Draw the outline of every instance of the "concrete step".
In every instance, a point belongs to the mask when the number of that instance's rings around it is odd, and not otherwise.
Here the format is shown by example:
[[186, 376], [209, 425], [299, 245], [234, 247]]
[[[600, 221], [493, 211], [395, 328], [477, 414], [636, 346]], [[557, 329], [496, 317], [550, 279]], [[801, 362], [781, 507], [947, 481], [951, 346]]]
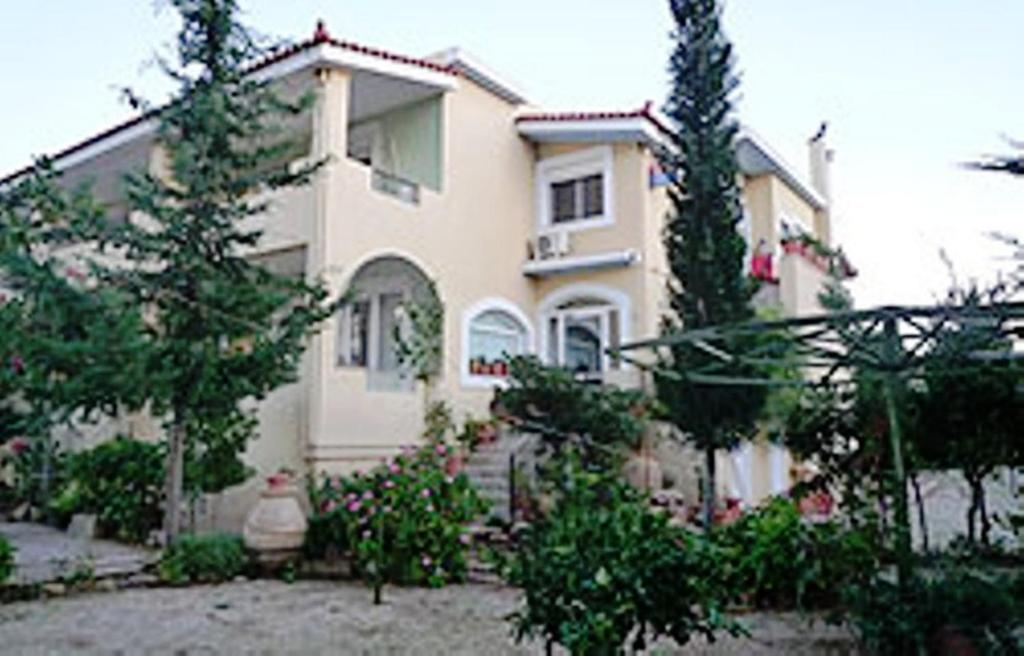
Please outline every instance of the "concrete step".
[[471, 480], [484, 480], [503, 479], [507, 480], [509, 471], [505, 468], [495, 467], [467, 466], [464, 471]]

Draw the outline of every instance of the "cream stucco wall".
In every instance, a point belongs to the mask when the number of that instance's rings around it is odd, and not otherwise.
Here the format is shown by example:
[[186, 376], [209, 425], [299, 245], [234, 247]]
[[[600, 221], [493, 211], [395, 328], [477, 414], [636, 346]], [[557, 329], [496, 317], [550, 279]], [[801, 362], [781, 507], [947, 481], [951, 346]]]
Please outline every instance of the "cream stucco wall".
[[[459, 366], [462, 360], [461, 323], [465, 310], [488, 296], [504, 298], [528, 314], [533, 300], [529, 282], [520, 272], [533, 219], [532, 195], [533, 151], [513, 130], [513, 106], [463, 80], [456, 91], [446, 94], [441, 103], [445, 169], [440, 193], [421, 188], [420, 204], [411, 205], [371, 190], [369, 168], [336, 154], [345, 152], [344, 133], [325, 125], [331, 136], [323, 146], [334, 156], [316, 184], [324, 206], [317, 218], [323, 235], [323, 261], [332, 293], [342, 294], [361, 265], [383, 255], [402, 256], [435, 282], [444, 308], [444, 367], [432, 390], [432, 398], [450, 401], [459, 417], [466, 412], [484, 413], [492, 395], [489, 390], [462, 387]], [[310, 428], [308, 457], [323, 469], [343, 469], [365, 465], [419, 438], [423, 413], [423, 391], [369, 391], [366, 369], [341, 367], [336, 364], [337, 322], [329, 323], [316, 341], [312, 403], [322, 409]], [[325, 82], [321, 97], [334, 121], [345, 113], [346, 75], [334, 72]]]
[[[533, 323], [534, 347], [539, 348], [540, 316], [546, 301], [571, 288], [602, 287], [628, 298], [626, 340], [654, 337], [667, 308], [667, 271], [662, 236], [669, 205], [664, 188], [650, 189], [648, 171], [656, 160], [647, 145], [636, 143], [611, 143], [613, 223], [572, 231], [571, 257], [633, 250], [639, 259], [628, 266], [532, 278], [523, 274], [528, 242], [536, 237], [538, 226], [536, 166], [546, 159], [589, 148], [595, 144], [533, 144], [518, 134], [515, 122], [518, 108], [463, 77], [450, 90], [393, 115], [392, 127], [428, 158], [410, 163], [423, 181], [417, 203], [409, 203], [373, 189], [371, 169], [346, 156], [352, 74], [344, 69], [304, 70], [287, 79], [289, 93], [313, 92], [316, 100], [310, 114], [296, 122], [296, 133], [309, 136], [311, 159], [325, 161], [309, 187], [271, 194], [268, 212], [251, 223], [265, 232], [258, 250], [263, 254], [305, 248], [307, 277], [324, 281], [335, 298], [345, 293], [359, 267], [381, 256], [403, 257], [434, 281], [445, 309], [443, 370], [429, 390], [377, 391], [369, 389], [366, 370], [338, 365], [338, 320], [329, 321], [310, 343], [299, 382], [279, 390], [259, 406], [260, 431], [246, 458], [261, 476], [209, 503], [207, 517], [221, 526], [236, 529], [262, 483], [262, 476], [283, 466], [299, 471], [345, 471], [372, 465], [402, 446], [420, 439], [425, 393], [452, 406], [456, 419], [485, 414], [494, 391], [466, 385], [462, 375], [464, 327], [468, 311], [487, 299], [498, 299], [515, 307]], [[777, 224], [780, 215], [799, 216], [827, 237], [826, 220], [776, 177], [762, 175], [744, 180], [744, 202], [752, 218], [752, 239], [778, 243]], [[782, 304], [791, 314], [812, 311], [821, 275], [806, 262], [794, 256], [780, 263]], [[758, 496], [770, 489], [770, 453], [757, 446], [748, 457], [752, 467], [751, 494]], [[733, 485], [729, 455], [722, 454], [723, 488]], [[641, 377], [628, 367], [616, 380], [640, 385]], [[160, 152], [151, 153], [150, 170], [164, 173]]]

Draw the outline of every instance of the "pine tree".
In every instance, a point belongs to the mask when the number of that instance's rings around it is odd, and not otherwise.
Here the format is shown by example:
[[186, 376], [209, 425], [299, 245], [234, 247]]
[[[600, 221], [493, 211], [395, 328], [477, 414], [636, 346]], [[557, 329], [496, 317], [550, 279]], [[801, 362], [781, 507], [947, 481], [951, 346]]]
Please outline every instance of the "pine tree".
[[[675, 47], [669, 67], [673, 85], [664, 110], [675, 127], [670, 146], [662, 152], [663, 168], [676, 174], [669, 190], [671, 209], [664, 236], [670, 273], [669, 291], [672, 313], [663, 320], [664, 333], [746, 321], [754, 315], [750, 305], [754, 288], [742, 271], [746, 245], [737, 228], [742, 215], [734, 142], [739, 128], [733, 114], [733, 97], [740, 81], [734, 71], [733, 49], [722, 30], [720, 4], [715, 0], [669, 0], [676, 27], [672, 35]], [[685, 346], [673, 347], [668, 367], [675, 375], [657, 377], [658, 394], [673, 422], [685, 438], [705, 453], [705, 522], [711, 523], [715, 500], [715, 450], [732, 448], [751, 431], [766, 397], [762, 388], [695, 384], [685, 378], [686, 372], [706, 366], [713, 357]]]
[[269, 164], [284, 161], [294, 147], [282, 127], [288, 119], [308, 110], [310, 100], [285, 101], [265, 82], [246, 75], [246, 68], [263, 53], [239, 21], [236, 0], [172, 0], [181, 19], [176, 62], [164, 66], [179, 88], [172, 101], [159, 110], [158, 142], [169, 174], [136, 173], [127, 180], [130, 206], [145, 219], [115, 226], [99, 237], [103, 247], [118, 253], [128, 265], [104, 271], [103, 282], [130, 291], [149, 321], [147, 375], [141, 382], [151, 413], [164, 419], [169, 444], [167, 477], [165, 535], [171, 541], [179, 534], [186, 451], [200, 471], [192, 478], [202, 490], [213, 491], [244, 480], [246, 470], [237, 459], [257, 427], [250, 407], [279, 386], [296, 380], [299, 361], [311, 331], [332, 312], [321, 285], [272, 272], [247, 257], [263, 235], [246, 221], [266, 211], [268, 204], [254, 199], [259, 191], [307, 184], [316, 165], [293, 171]]

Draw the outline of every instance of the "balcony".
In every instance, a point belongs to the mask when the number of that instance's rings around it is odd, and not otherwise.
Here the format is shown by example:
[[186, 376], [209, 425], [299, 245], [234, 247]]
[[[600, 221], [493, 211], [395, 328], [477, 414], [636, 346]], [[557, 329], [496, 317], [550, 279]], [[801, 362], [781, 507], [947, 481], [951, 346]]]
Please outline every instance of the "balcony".
[[412, 205], [418, 205], [420, 201], [420, 186], [416, 183], [380, 170], [373, 170], [371, 178], [371, 188], [376, 191]]
[[438, 88], [410, 80], [363, 73], [352, 78], [347, 133], [347, 155], [349, 160], [371, 169], [369, 184], [373, 191], [410, 205], [419, 205], [423, 188], [439, 193], [443, 185], [443, 92]]

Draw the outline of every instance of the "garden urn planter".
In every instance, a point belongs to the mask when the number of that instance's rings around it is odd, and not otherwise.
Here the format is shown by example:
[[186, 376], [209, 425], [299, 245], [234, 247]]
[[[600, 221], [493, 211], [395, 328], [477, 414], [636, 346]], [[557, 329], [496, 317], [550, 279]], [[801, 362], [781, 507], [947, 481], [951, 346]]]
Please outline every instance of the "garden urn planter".
[[261, 494], [260, 498], [247, 517], [243, 530], [243, 538], [246, 548], [253, 552], [257, 560], [262, 564], [271, 566], [285, 563], [297, 556], [303, 545], [308, 525], [306, 517], [299, 500], [299, 492], [290, 475], [281, 473], [268, 478], [268, 486]]

